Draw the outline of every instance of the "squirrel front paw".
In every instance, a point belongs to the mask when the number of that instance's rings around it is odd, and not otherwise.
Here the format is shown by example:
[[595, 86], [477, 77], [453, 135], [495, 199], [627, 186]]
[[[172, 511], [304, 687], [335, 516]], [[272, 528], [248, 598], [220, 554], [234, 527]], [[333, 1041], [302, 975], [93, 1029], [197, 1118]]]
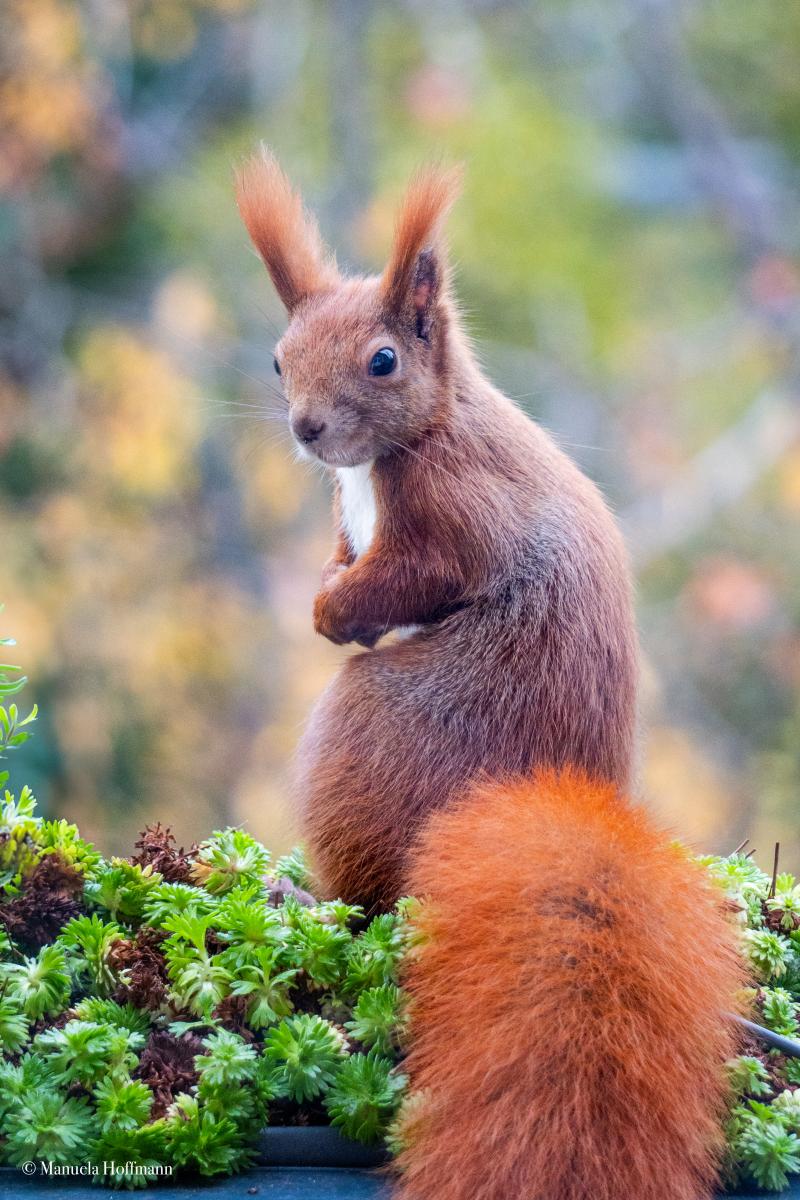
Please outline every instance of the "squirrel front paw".
[[321, 587], [322, 591], [326, 591], [330, 589], [338, 577], [348, 569], [348, 564], [332, 556], [323, 566], [321, 576]]
[[336, 588], [324, 589], [317, 595], [314, 606], [314, 625], [315, 631], [338, 645], [355, 642], [369, 649], [373, 648], [383, 631], [340, 611], [335, 594]]

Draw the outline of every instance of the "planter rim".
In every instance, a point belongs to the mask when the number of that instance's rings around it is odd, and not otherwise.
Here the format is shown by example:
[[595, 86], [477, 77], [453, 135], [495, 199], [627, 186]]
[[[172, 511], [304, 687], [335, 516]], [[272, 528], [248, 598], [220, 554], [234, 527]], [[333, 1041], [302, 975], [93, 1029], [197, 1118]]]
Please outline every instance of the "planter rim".
[[390, 1162], [390, 1156], [382, 1144], [372, 1146], [353, 1141], [345, 1137], [334, 1127], [327, 1125], [311, 1125], [307, 1126], [268, 1126], [261, 1130], [258, 1140], [259, 1163], [264, 1166], [282, 1166], [360, 1168], [368, 1169], [384, 1166]]

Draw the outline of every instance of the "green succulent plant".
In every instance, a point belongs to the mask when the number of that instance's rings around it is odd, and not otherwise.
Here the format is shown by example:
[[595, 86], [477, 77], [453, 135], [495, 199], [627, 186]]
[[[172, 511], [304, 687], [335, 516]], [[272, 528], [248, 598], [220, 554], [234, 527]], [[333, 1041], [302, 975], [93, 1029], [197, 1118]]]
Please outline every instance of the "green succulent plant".
[[109, 913], [112, 919], [137, 922], [141, 920], [149, 894], [161, 881], [161, 877], [149, 867], [144, 867], [115, 857], [108, 863], [103, 862], [96, 867], [93, 876], [86, 884], [86, 897], [95, 906]]
[[265, 886], [238, 886], [223, 896], [214, 911], [213, 923], [220, 940], [230, 946], [224, 960], [235, 969], [250, 961], [255, 951], [267, 947], [277, 950], [287, 939], [287, 932], [278, 911], [268, 905]]
[[271, 860], [270, 855], [266, 848], [241, 829], [216, 830], [210, 838], [201, 843], [192, 871], [196, 881], [213, 895], [224, 893], [236, 886], [250, 884], [261, 886]]
[[743, 1055], [731, 1060], [726, 1064], [731, 1087], [738, 1096], [749, 1097], [757, 1097], [771, 1095], [772, 1088], [769, 1075], [762, 1061], [756, 1057]]
[[[12, 894], [18, 889], [23, 873], [31, 868], [40, 854], [38, 841], [42, 822], [35, 814], [36, 800], [30, 788], [24, 786], [17, 797], [7, 789], [0, 801], [0, 888]], [[7, 777], [7, 772], [2, 772], [3, 782]]]
[[735, 1110], [728, 1129], [729, 1142], [740, 1174], [752, 1180], [761, 1188], [778, 1191], [788, 1186], [789, 1175], [800, 1171], [800, 1140], [788, 1127], [788, 1122], [779, 1109], [751, 1100], [746, 1108], [740, 1106]]
[[146, 923], [155, 927], [160, 927], [168, 917], [181, 913], [197, 916], [205, 916], [214, 910], [215, 901], [203, 888], [183, 883], [156, 882], [153, 887], [148, 890], [143, 903], [143, 918]]
[[308, 891], [313, 885], [313, 880], [307, 864], [305, 854], [301, 848], [296, 847], [288, 854], [279, 857], [274, 864], [273, 874], [277, 879], [286, 878], [297, 887]]
[[305, 972], [314, 985], [321, 989], [331, 988], [338, 985], [346, 974], [353, 937], [349, 931], [336, 925], [322, 924], [309, 909], [301, 909], [293, 914], [294, 925], [288, 939], [287, 952], [292, 963], [299, 969]]
[[57, 853], [62, 860], [83, 873], [88, 880], [93, 879], [103, 860], [92, 844], [81, 838], [78, 827], [62, 819], [43, 821], [37, 839], [43, 853]]
[[95, 1086], [93, 1094], [96, 1112], [101, 1132], [108, 1135], [112, 1130], [133, 1131], [148, 1122], [153, 1102], [153, 1094], [143, 1082], [113, 1076], [102, 1080]]
[[59, 1089], [43, 1085], [22, 1095], [4, 1118], [3, 1127], [6, 1140], [5, 1155], [11, 1164], [17, 1166], [27, 1161], [43, 1160], [62, 1165], [83, 1160], [86, 1146], [92, 1142], [95, 1119], [89, 1104], [85, 1098], [67, 1097]]
[[30, 1023], [24, 1012], [21, 1001], [4, 991], [0, 995], [0, 1048], [4, 1054], [13, 1055], [19, 1052], [27, 1043]]
[[297, 970], [293, 968], [278, 970], [276, 950], [266, 947], [260, 947], [250, 953], [248, 958], [238, 969], [238, 975], [231, 987], [231, 995], [246, 998], [246, 1021], [254, 1031], [267, 1028], [292, 1012], [291, 988], [297, 976]]
[[353, 1008], [353, 1017], [344, 1023], [351, 1036], [368, 1047], [374, 1047], [383, 1054], [390, 1054], [397, 1051], [404, 1021], [404, 1003], [401, 989], [392, 983], [368, 989], [360, 994]]
[[199, 1099], [187, 1095], [179, 1097], [166, 1125], [169, 1153], [176, 1166], [193, 1169], [203, 1176], [238, 1173], [253, 1161], [252, 1149], [244, 1145], [241, 1131], [231, 1117], [218, 1115], [203, 1105]]
[[173, 984], [171, 998], [177, 1007], [186, 1009], [200, 1017], [209, 1017], [215, 1008], [230, 992], [232, 976], [221, 960], [220, 954], [211, 954], [207, 947], [207, 937], [213, 923], [213, 914], [199, 915], [183, 912], [164, 920], [163, 926], [171, 935], [164, 944], [168, 975]]
[[55, 1015], [65, 1009], [71, 992], [70, 976], [67, 970], [65, 952], [61, 947], [54, 945], [45, 945], [36, 956], [23, 958], [21, 962], [7, 962], [0, 964], [0, 984], [8, 997], [17, 1001], [28, 1019], [34, 1020], [46, 1015]]
[[[37, 706], [33, 706], [26, 716], [21, 715], [16, 703], [5, 704], [10, 697], [18, 695], [29, 682], [19, 666], [7, 663], [0, 663], [0, 759], [4, 758], [10, 751], [20, 748], [30, 737], [30, 727], [37, 717]], [[0, 641], [0, 651], [12, 647], [16, 644], [12, 637], [2, 637]], [[9, 774], [5, 771], [0, 771], [0, 787], [6, 782]]]
[[306, 1013], [285, 1019], [268, 1033], [265, 1054], [274, 1069], [273, 1078], [276, 1094], [301, 1102], [316, 1098], [332, 1083], [345, 1053], [345, 1040], [342, 1034], [329, 1022], [316, 1015]]
[[799, 1026], [797, 1016], [799, 1006], [784, 987], [764, 989], [761, 1006], [761, 1011], [765, 1025], [776, 1032], [785, 1036], [793, 1037], [797, 1035]]
[[394, 1070], [392, 1062], [373, 1049], [366, 1054], [351, 1054], [341, 1065], [332, 1085], [326, 1093], [325, 1104], [331, 1118], [331, 1123], [352, 1139], [372, 1143], [386, 1132], [396, 1112], [406, 1085], [406, 1078]]
[[[158, 1176], [167, 1164], [171, 1167], [167, 1137], [163, 1122], [157, 1121], [132, 1128], [112, 1127], [90, 1142], [90, 1157], [101, 1171], [96, 1180], [108, 1187], [129, 1189], [144, 1188]], [[106, 1164], [113, 1164], [111, 1170]]]
[[59, 1085], [78, 1084], [89, 1089], [103, 1078], [125, 1076], [137, 1063], [136, 1051], [144, 1044], [141, 1035], [130, 1031], [79, 1019], [69, 1020], [62, 1028], [53, 1027], [37, 1035], [33, 1043], [36, 1053], [46, 1061], [52, 1079]]
[[124, 932], [116, 922], [103, 920], [96, 914], [73, 918], [64, 928], [59, 939], [60, 945], [67, 950], [67, 963], [79, 986], [89, 986], [98, 996], [107, 997], [119, 982], [110, 960], [112, 948]]
[[113, 1000], [92, 996], [85, 998], [75, 1005], [73, 1011], [79, 1019], [143, 1035], [147, 1034], [151, 1027], [152, 1017], [149, 1011], [138, 1008], [130, 1003], [120, 1004]]
[[751, 929], [745, 930], [744, 941], [745, 951], [757, 975], [766, 982], [778, 980], [785, 975], [792, 946], [784, 936], [767, 929]]

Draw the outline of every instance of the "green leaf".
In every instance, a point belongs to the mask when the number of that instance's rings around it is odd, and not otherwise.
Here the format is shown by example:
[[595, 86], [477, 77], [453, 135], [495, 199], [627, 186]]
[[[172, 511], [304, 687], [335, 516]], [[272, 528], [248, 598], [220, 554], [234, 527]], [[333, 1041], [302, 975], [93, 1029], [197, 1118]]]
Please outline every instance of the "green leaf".
[[95, 1119], [85, 1098], [67, 1098], [56, 1088], [43, 1086], [21, 1096], [18, 1102], [5, 1119], [6, 1155], [12, 1165], [18, 1166], [25, 1162], [43, 1160], [58, 1165], [65, 1165], [83, 1160], [94, 1133]]
[[55, 1015], [65, 1008], [69, 999], [71, 988], [64, 950], [56, 945], [45, 945], [35, 957], [26, 958], [20, 963], [0, 963], [0, 980], [5, 984], [9, 996], [18, 1001], [27, 1017], [32, 1020], [48, 1015]]
[[270, 862], [270, 855], [264, 846], [241, 829], [229, 828], [223, 831], [215, 831], [212, 837], [201, 843], [196, 859], [192, 866], [192, 874], [195, 880], [213, 894], [221, 894], [237, 886], [251, 884], [263, 887], [263, 879]]
[[134, 1130], [148, 1121], [153, 1101], [153, 1096], [149, 1088], [142, 1082], [111, 1077], [100, 1081], [94, 1088], [94, 1097], [99, 1125], [101, 1132], [107, 1133], [114, 1129], [122, 1131]]
[[265, 1056], [274, 1069], [273, 1080], [277, 1095], [288, 1097], [298, 1102], [314, 1099], [332, 1082], [345, 1052], [346, 1043], [343, 1036], [332, 1024], [313, 1014], [303, 1014], [286, 1018], [267, 1034]]
[[369, 1047], [374, 1047], [384, 1054], [396, 1053], [399, 1047], [404, 1017], [402, 992], [396, 985], [389, 984], [368, 989], [361, 993], [353, 1009], [353, 1018], [344, 1024], [354, 1039]]
[[394, 1072], [392, 1062], [380, 1056], [376, 1049], [366, 1054], [353, 1054], [342, 1064], [325, 1098], [325, 1105], [331, 1117], [331, 1122], [348, 1137], [368, 1144], [377, 1141], [386, 1131], [398, 1108], [406, 1083], [405, 1077]]

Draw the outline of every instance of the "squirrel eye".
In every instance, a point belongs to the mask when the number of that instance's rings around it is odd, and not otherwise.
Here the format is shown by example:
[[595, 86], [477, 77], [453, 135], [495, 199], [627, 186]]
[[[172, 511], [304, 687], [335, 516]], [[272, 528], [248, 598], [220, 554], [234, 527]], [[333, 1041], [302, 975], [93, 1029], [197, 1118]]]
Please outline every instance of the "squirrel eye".
[[395, 369], [397, 358], [395, 351], [389, 347], [385, 347], [378, 350], [373, 356], [369, 365], [369, 374], [373, 376], [384, 376], [389, 374]]
[[281, 374], [281, 369], [277, 358], [274, 358], [273, 363], [274, 361], [274, 368], [277, 375], [280, 376]]

